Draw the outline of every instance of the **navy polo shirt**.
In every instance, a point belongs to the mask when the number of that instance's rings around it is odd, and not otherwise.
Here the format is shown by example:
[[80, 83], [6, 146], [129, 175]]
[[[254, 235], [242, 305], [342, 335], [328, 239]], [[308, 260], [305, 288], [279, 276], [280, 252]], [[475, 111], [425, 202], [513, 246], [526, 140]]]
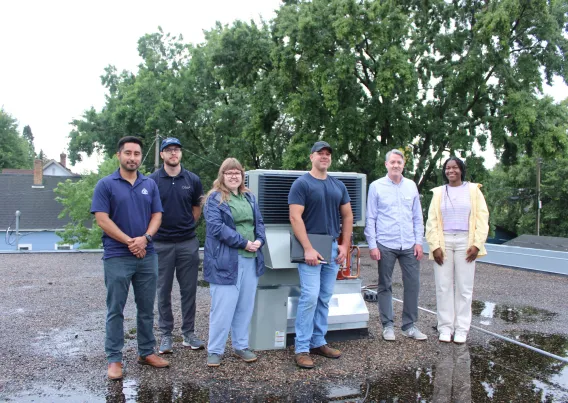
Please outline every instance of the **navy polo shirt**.
[[193, 207], [200, 205], [203, 192], [202, 184], [198, 176], [182, 167], [180, 173], [174, 177], [170, 177], [163, 167], [152, 174], [148, 176], [157, 183], [164, 212], [162, 218], [161, 226], [153, 239], [157, 241], [168, 242], [179, 242], [194, 238], [195, 234], [196, 223], [193, 216]]
[[[137, 178], [133, 185], [121, 177], [119, 169], [113, 173], [99, 180], [94, 190], [91, 208], [91, 213], [102, 212], [109, 214], [109, 218], [127, 235], [132, 238], [142, 236], [146, 233], [153, 213], [163, 212], [158, 189], [156, 183], [138, 171]], [[124, 256], [133, 256], [127, 245], [112, 238], [103, 232], [102, 240], [104, 249], [103, 259]], [[147, 254], [155, 254], [153, 244], [149, 243], [146, 249]]]

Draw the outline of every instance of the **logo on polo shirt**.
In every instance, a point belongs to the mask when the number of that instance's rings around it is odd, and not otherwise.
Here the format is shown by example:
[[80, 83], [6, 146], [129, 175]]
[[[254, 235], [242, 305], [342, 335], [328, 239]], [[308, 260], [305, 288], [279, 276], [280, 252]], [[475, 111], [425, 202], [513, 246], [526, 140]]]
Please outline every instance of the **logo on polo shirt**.
[[182, 189], [186, 190], [190, 190], [191, 188], [191, 186], [182, 186]]
[[148, 194], [148, 190], [145, 188], [143, 188], [141, 192], [143, 195], [147, 195]]

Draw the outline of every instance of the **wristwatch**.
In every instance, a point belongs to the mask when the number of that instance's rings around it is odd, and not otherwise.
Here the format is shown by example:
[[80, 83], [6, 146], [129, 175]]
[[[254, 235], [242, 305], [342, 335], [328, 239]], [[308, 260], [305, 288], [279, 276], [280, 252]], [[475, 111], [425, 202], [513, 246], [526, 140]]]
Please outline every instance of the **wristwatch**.
[[146, 238], [148, 243], [151, 243], [152, 241], [152, 236], [150, 234], [146, 233], [147, 234], [144, 234], [145, 239]]

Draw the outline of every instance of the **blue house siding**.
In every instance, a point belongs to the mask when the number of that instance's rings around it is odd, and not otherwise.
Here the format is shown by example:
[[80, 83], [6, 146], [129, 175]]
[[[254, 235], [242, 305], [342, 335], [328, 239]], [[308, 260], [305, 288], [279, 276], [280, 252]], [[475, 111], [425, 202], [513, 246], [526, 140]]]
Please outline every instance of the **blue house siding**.
[[[27, 245], [31, 245], [31, 251], [51, 251], [56, 250], [55, 244], [61, 241], [60, 237], [56, 235], [54, 231], [31, 232], [23, 231], [22, 230], [19, 241], [20, 247]], [[0, 251], [16, 251], [17, 247], [15, 244], [15, 233], [12, 232], [9, 241], [14, 245], [8, 245], [6, 241], [5, 232], [3, 237], [0, 241]], [[78, 244], [73, 245], [73, 249], [77, 249], [80, 245]]]

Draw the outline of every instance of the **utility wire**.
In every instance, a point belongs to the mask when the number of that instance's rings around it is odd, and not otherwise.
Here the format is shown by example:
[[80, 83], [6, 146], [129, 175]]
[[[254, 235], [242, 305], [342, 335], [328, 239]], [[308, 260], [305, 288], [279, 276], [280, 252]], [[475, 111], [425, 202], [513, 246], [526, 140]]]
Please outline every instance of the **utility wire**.
[[153, 148], [154, 144], [155, 144], [158, 137], [154, 137], [154, 139], [152, 143], [148, 148], [148, 150], [142, 161], [141, 165], [143, 165], [149, 153]]
[[191, 151], [187, 149], [184, 149], [184, 152], [188, 152], [193, 155], [199, 158], [216, 166], [218, 167], [221, 165], [218, 163], [216, 163], [205, 158], [199, 155], [194, 153]]

